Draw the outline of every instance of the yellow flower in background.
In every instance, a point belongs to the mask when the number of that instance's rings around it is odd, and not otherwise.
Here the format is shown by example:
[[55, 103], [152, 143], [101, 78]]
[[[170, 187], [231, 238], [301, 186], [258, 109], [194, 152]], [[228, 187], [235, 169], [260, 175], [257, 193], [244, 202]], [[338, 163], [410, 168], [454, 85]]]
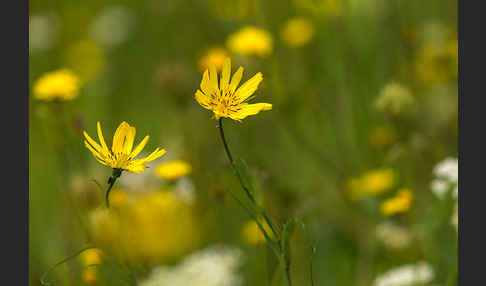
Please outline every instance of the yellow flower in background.
[[[255, 245], [262, 244], [266, 243], [266, 239], [264, 235], [255, 221], [252, 220], [247, 222], [242, 226], [241, 233], [241, 237], [243, 241], [244, 242], [248, 244]], [[260, 221], [260, 222], [262, 226], [270, 237], [273, 238], [273, 234], [271, 229], [266, 222], [262, 221]]]
[[378, 169], [367, 172], [363, 174], [360, 180], [361, 185], [365, 193], [372, 196], [376, 196], [384, 193], [394, 186], [396, 178], [395, 172], [391, 169]]
[[68, 69], [62, 69], [46, 73], [42, 76], [34, 83], [33, 88], [34, 97], [37, 99], [50, 101], [55, 100], [70, 100], [75, 98], [78, 96], [80, 88], [80, 81], [77, 75]]
[[457, 64], [458, 60], [457, 47], [457, 40], [454, 40], [445, 45], [430, 43], [423, 46], [418, 52], [415, 62], [415, 72], [418, 79], [424, 84], [442, 84], [454, 80], [457, 76]]
[[67, 49], [64, 55], [64, 60], [67, 66], [78, 73], [83, 81], [89, 81], [97, 79], [102, 74], [105, 64], [105, 56], [103, 51], [95, 42], [89, 41], [81, 41], [73, 44]]
[[291, 47], [299, 47], [303, 46], [309, 42], [315, 34], [315, 30], [313, 24], [305, 18], [294, 18], [287, 21], [284, 25], [281, 31], [281, 36], [284, 43]]
[[134, 159], [143, 149], [147, 143], [149, 138], [148, 134], [132, 151], [132, 149], [135, 137], [136, 129], [125, 122], [122, 122], [118, 127], [114, 135], [111, 152], [108, 148], [104, 140], [99, 122], [97, 122], [97, 131], [101, 146], [96, 142], [84, 131], [83, 133], [86, 139], [84, 142], [86, 147], [90, 150], [98, 162], [102, 164], [113, 168], [135, 173], [139, 173], [145, 171], [146, 167], [146, 163], [154, 160], [162, 156], [166, 153], [165, 149], [156, 148], [156, 150], [148, 156], [144, 158]]
[[246, 26], [237, 31], [229, 36], [227, 40], [227, 45], [228, 49], [234, 53], [242, 56], [246, 56], [255, 55], [263, 57], [269, 55], [273, 50], [273, 40], [272, 35], [268, 31], [252, 26]]
[[201, 90], [197, 90], [194, 97], [201, 106], [209, 110], [213, 111], [215, 119], [222, 117], [227, 117], [237, 121], [240, 121], [248, 116], [257, 114], [263, 110], [272, 110], [272, 104], [266, 103], [262, 103], [250, 104], [245, 102], [250, 98], [256, 90], [263, 77], [260, 72], [244, 83], [237, 90], [237, 87], [241, 80], [243, 73], [243, 68], [241, 67], [235, 72], [230, 81], [231, 71], [231, 62], [228, 57], [225, 61], [219, 83], [216, 68], [213, 64], [210, 69], [205, 71], [200, 86]]
[[220, 47], [216, 47], [208, 50], [200, 59], [198, 63], [199, 71], [203, 71], [210, 68], [211, 64], [215, 64], [217, 71], [221, 71], [224, 61], [229, 55], [227, 51], [224, 48]]
[[380, 209], [383, 214], [387, 216], [391, 216], [396, 214], [405, 212], [409, 210], [413, 199], [413, 195], [410, 189], [399, 189], [396, 196], [386, 200], [382, 203]]
[[395, 133], [393, 129], [387, 126], [378, 126], [373, 129], [370, 133], [369, 137], [369, 141], [370, 145], [376, 148], [382, 148], [388, 146], [394, 142], [396, 138], [396, 137]]
[[101, 253], [102, 255], [101, 250], [95, 248], [89, 249], [81, 253], [80, 258], [81, 262], [86, 266], [92, 265], [101, 264], [102, 258]]
[[93, 240], [103, 251], [121, 259], [133, 262], [153, 264], [172, 261], [193, 250], [198, 246], [201, 239], [200, 224], [196, 210], [192, 205], [186, 202], [170, 191], [161, 190], [156, 192], [137, 194], [131, 194], [128, 201], [115, 210], [101, 208], [93, 211], [90, 215], [89, 225]]
[[155, 172], [157, 176], [170, 181], [175, 180], [183, 176], [190, 174], [192, 170], [191, 165], [184, 161], [180, 160], [172, 160], [174, 161], [165, 162], [158, 165]]
[[127, 194], [122, 190], [118, 188], [113, 188], [112, 192], [111, 190], [110, 200], [110, 204], [115, 207], [119, 207], [128, 202], [129, 198]]
[[390, 82], [381, 90], [379, 96], [375, 102], [375, 106], [378, 110], [396, 115], [402, 114], [406, 112], [414, 104], [415, 100], [410, 89], [403, 85], [395, 82]]
[[97, 269], [93, 267], [88, 267], [90, 268], [83, 269], [82, 274], [82, 279], [86, 284], [91, 285], [95, 285], [98, 280], [98, 269]]

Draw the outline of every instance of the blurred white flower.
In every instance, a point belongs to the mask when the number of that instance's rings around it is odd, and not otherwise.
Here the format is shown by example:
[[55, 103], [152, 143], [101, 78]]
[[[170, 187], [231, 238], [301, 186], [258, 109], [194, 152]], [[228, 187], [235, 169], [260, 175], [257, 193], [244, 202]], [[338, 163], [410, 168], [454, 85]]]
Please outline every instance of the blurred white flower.
[[381, 111], [391, 113], [389, 114], [398, 115], [404, 113], [414, 104], [415, 100], [410, 89], [403, 85], [395, 82], [391, 82], [382, 88], [378, 97], [374, 103], [376, 108]]
[[90, 34], [97, 43], [105, 47], [114, 47], [126, 41], [134, 31], [136, 18], [134, 12], [125, 6], [117, 5], [109, 6], [100, 11], [92, 23], [90, 29]]
[[51, 11], [47, 13], [43, 13], [32, 15], [29, 20], [29, 52], [40, 52], [45, 51], [51, 48], [55, 42], [59, 31], [59, 20], [57, 15]]
[[176, 181], [175, 188], [175, 193], [180, 199], [189, 204], [193, 204], [195, 201], [195, 188], [193, 183], [190, 179], [186, 177], [182, 177]]
[[375, 231], [376, 235], [387, 247], [396, 249], [400, 249], [405, 247], [409, 245], [412, 240], [412, 236], [410, 232], [407, 228], [400, 226], [391, 222], [384, 222], [376, 227]]
[[164, 266], [160, 266], [154, 269], [148, 278], [140, 282], [139, 286], [208, 286], [233, 286], [242, 285], [243, 279], [237, 272], [241, 264], [242, 256], [241, 250], [228, 246], [216, 245], [192, 254], [188, 256], [179, 264], [172, 267]]
[[431, 266], [426, 262], [422, 261], [415, 264], [410, 264], [394, 268], [382, 274], [376, 278], [373, 284], [375, 286], [410, 286], [418, 284], [423, 284], [430, 283], [434, 278], [435, 274]]
[[442, 199], [446, 195], [448, 190], [452, 187], [453, 189], [452, 193], [453, 197], [457, 199], [458, 193], [458, 162], [457, 158], [449, 157], [440, 162], [434, 167], [433, 172], [435, 179], [431, 182], [430, 187], [433, 193], [438, 197]]

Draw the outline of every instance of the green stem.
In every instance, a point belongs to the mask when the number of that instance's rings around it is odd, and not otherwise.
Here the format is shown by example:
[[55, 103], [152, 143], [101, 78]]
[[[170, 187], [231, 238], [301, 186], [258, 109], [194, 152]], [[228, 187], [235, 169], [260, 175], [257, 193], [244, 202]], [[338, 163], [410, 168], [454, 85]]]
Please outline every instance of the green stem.
[[121, 175], [122, 171], [122, 169], [113, 169], [113, 173], [111, 177], [108, 179], [108, 183], [109, 185], [107, 191], [106, 190], [105, 200], [107, 208], [111, 207], [110, 206], [109, 201], [109, 196], [110, 192], [116, 181]]
[[45, 282], [45, 279], [49, 273], [53, 270], [58, 266], [63, 264], [71, 259], [76, 257], [83, 252], [89, 249], [97, 248], [93, 246], [89, 246], [82, 249], [67, 257], [55, 264], [46, 271], [42, 276], [40, 280], [41, 285], [52, 285], [49, 283]]

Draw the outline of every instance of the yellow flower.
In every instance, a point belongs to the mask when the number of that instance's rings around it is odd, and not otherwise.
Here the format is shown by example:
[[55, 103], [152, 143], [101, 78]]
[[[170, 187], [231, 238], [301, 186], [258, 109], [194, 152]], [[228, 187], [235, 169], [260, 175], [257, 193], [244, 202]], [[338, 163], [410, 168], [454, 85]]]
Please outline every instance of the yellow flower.
[[110, 204], [113, 206], [117, 207], [121, 206], [128, 201], [128, 195], [122, 190], [117, 188], [113, 188], [112, 192], [111, 190], [110, 200]]
[[199, 66], [200, 71], [203, 71], [210, 68], [211, 64], [215, 64], [217, 71], [221, 71], [224, 61], [228, 56], [228, 52], [223, 48], [219, 47], [215, 47], [208, 50], [203, 57], [201, 57], [198, 63], [198, 68]]
[[[246, 222], [243, 226], [241, 230], [241, 236], [243, 241], [248, 244], [255, 245], [262, 244], [266, 243], [266, 239], [259, 227], [255, 221], [251, 220], [251, 221]], [[272, 231], [268, 225], [263, 221], [261, 221], [262, 226], [270, 237], [273, 238]]]
[[102, 252], [98, 249], [94, 248], [90, 249], [89, 249], [81, 253], [80, 258], [82, 263], [86, 266], [100, 264], [102, 260], [101, 253]]
[[106, 253], [131, 262], [138, 262], [152, 264], [172, 261], [196, 248], [201, 240], [200, 222], [195, 208], [181, 199], [171, 191], [160, 190], [155, 192], [137, 194], [127, 194], [131, 198], [116, 210], [101, 208], [94, 210], [91, 214], [89, 224], [93, 242]]
[[272, 104], [264, 103], [249, 104], [245, 102], [256, 90], [263, 77], [260, 72], [244, 83], [237, 90], [237, 87], [242, 77], [243, 71], [242, 66], [237, 70], [230, 80], [231, 66], [231, 62], [228, 57], [225, 61], [218, 86], [218, 77], [216, 67], [212, 65], [208, 74], [208, 70], [205, 71], [200, 85], [201, 90], [197, 90], [195, 94], [195, 98], [200, 105], [205, 108], [213, 111], [215, 119], [222, 117], [227, 117], [235, 120], [240, 121], [250, 115], [255, 115], [264, 110], [272, 110]]
[[271, 53], [273, 49], [273, 40], [271, 35], [268, 31], [260, 29], [256, 27], [251, 26], [247, 26], [242, 28], [228, 37], [227, 42], [227, 47], [233, 52], [239, 55], [245, 56], [254, 55], [263, 57]]
[[83, 270], [82, 274], [82, 278], [85, 283], [89, 285], [95, 285], [95, 284], [97, 281], [97, 275], [98, 277], [97, 269], [91, 267]]
[[58, 100], [70, 100], [75, 98], [79, 95], [80, 83], [78, 76], [71, 71], [67, 69], [62, 69], [51, 72], [45, 74], [37, 80], [34, 84], [33, 90], [35, 98], [41, 100], [45, 100], [49, 101], [57, 99]]
[[284, 27], [282, 28], [281, 35], [282, 39], [284, 43], [291, 47], [299, 47], [303, 46], [309, 42], [313, 37], [315, 32], [313, 24], [309, 21], [304, 18], [293, 18], [285, 23]]
[[175, 180], [183, 176], [190, 174], [192, 169], [191, 170], [191, 165], [181, 160], [175, 160], [167, 162], [166, 162], [159, 164], [156, 170], [156, 175], [164, 179], [169, 180]]
[[366, 194], [374, 196], [379, 195], [387, 191], [394, 185], [395, 181], [395, 172], [391, 169], [376, 169], [378, 170], [373, 170], [366, 173], [361, 177], [361, 183], [363, 190]]
[[441, 84], [453, 80], [457, 75], [457, 41], [451, 41], [447, 44], [434, 44], [432, 43], [424, 45], [419, 51], [415, 63], [415, 72], [417, 77], [425, 84]]
[[385, 215], [390, 216], [408, 211], [410, 209], [413, 198], [413, 195], [410, 189], [400, 189], [395, 197], [386, 200], [382, 203], [380, 208], [381, 212]]
[[146, 163], [154, 160], [162, 156], [166, 153], [165, 149], [156, 148], [156, 150], [148, 156], [144, 158], [134, 159], [143, 149], [148, 142], [149, 136], [147, 135], [132, 152], [132, 149], [135, 137], [136, 129], [125, 122], [122, 122], [118, 127], [114, 135], [111, 152], [108, 148], [104, 140], [99, 122], [97, 122], [97, 131], [101, 146], [96, 142], [84, 131], [83, 134], [87, 140], [84, 141], [85, 145], [93, 154], [97, 161], [104, 165], [112, 167], [114, 169], [124, 170], [129, 172], [138, 173], [145, 171], [146, 167]]

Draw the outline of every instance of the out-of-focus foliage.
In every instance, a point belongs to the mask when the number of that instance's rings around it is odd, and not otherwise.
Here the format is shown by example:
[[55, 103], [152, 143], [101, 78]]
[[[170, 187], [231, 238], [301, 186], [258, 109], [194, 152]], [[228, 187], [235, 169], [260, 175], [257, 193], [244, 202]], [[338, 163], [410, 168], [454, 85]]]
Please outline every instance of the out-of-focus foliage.
[[[244, 157], [257, 202], [281, 225], [292, 217], [306, 224], [304, 230], [296, 227], [290, 236], [291, 272], [294, 285], [309, 285], [309, 263], [312, 255], [315, 285], [406, 285], [413, 282], [428, 285], [456, 285], [457, 253], [457, 1], [375, 0], [164, 1], [156, 0], [29, 1], [30, 155], [30, 285], [36, 285], [49, 267], [87, 245], [97, 246], [47, 274], [46, 281], [59, 285], [267, 285], [279, 283], [278, 263], [253, 222], [228, 193], [242, 191], [226, 158], [212, 112], [202, 108], [194, 98], [204, 72], [213, 62], [220, 73], [226, 56], [231, 58], [233, 69], [244, 67], [242, 83], [261, 71], [263, 78], [250, 102], [272, 103], [272, 109], [246, 118], [241, 122], [225, 121], [226, 136], [235, 159]], [[135, 142], [140, 142], [145, 134], [150, 134], [146, 151], [161, 146], [168, 151], [139, 174], [122, 173], [110, 196], [110, 211], [103, 203], [111, 168], [99, 164], [83, 144], [83, 130], [95, 136], [96, 121], [102, 122], [107, 146], [121, 121], [137, 127]], [[316, 246], [313, 257], [309, 246]]]

